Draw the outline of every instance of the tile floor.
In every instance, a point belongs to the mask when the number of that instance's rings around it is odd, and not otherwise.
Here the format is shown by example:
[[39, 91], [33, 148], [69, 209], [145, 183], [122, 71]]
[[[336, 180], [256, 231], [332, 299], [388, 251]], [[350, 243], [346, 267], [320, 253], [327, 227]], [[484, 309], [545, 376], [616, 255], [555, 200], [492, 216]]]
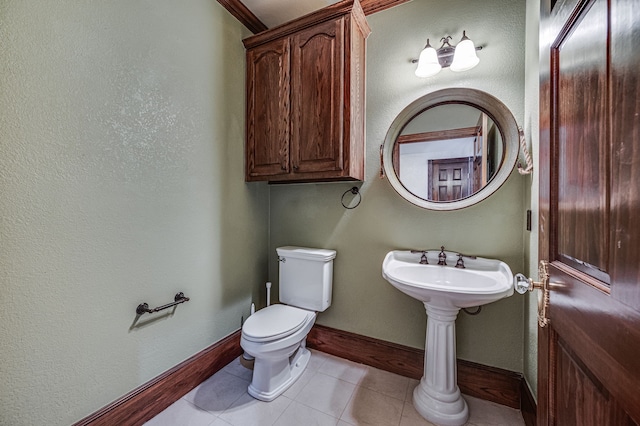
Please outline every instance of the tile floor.
[[[244, 368], [237, 359], [195, 388], [146, 424], [146, 426], [303, 426], [339, 426], [360, 425], [403, 426], [432, 425], [416, 412], [412, 404], [412, 392], [418, 381], [312, 350], [312, 356], [306, 370], [296, 383], [282, 395], [268, 403], [253, 399], [247, 392], [247, 387], [250, 382], [252, 371]], [[523, 426], [524, 422], [520, 412], [514, 409], [471, 397], [465, 396], [469, 406], [470, 418], [467, 425], [482, 426]]]

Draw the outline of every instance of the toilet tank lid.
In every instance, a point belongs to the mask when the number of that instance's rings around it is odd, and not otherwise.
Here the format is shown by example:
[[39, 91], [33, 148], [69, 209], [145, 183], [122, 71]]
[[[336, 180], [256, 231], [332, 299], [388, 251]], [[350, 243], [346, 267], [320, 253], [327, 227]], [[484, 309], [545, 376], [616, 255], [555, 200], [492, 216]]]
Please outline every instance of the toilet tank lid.
[[276, 249], [278, 255], [284, 257], [299, 258], [299, 259], [328, 261], [335, 258], [337, 251], [328, 249], [311, 248], [292, 246], [284, 246]]

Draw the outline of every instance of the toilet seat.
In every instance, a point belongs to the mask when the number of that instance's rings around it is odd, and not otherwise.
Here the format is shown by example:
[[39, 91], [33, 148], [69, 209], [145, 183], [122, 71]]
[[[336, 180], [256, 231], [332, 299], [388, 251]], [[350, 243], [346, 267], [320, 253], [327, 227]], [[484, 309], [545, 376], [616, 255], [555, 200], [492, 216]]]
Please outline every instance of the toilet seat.
[[293, 334], [305, 326], [310, 321], [315, 321], [315, 313], [313, 312], [291, 306], [279, 304], [275, 304], [256, 312], [247, 319], [243, 325], [242, 330], [242, 334], [245, 339], [257, 343], [277, 340]]

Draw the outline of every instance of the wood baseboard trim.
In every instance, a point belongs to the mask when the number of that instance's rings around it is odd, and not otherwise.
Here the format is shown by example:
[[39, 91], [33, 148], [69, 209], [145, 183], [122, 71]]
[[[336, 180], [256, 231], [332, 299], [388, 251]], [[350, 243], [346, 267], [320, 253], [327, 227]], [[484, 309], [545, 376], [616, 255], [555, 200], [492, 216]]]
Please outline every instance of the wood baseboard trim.
[[523, 380], [521, 382], [521, 405], [520, 409], [526, 426], [537, 426], [537, 406], [536, 402], [526, 381], [523, 376]]
[[[240, 330], [212, 345], [115, 401], [72, 425], [77, 426], [109, 426], [113, 425], [134, 426], [141, 425], [161, 412], [186, 393], [241, 355], [240, 339], [241, 331]], [[424, 351], [409, 347], [316, 324], [308, 335], [307, 346], [336, 356], [416, 379], [421, 379]], [[458, 380], [461, 391], [466, 394], [521, 410], [526, 426], [536, 426], [536, 403], [523, 376], [518, 373], [458, 359]]]
[[170, 405], [199, 384], [241, 355], [240, 339], [241, 331], [239, 330], [201, 351], [167, 371], [92, 414], [73, 424], [72, 426], [110, 426], [114, 425], [131, 426], [141, 425], [161, 412]]
[[[415, 379], [420, 379], [423, 373], [424, 351], [409, 347], [316, 324], [308, 335], [307, 346], [342, 358], [361, 363]], [[459, 359], [457, 363], [458, 371], [458, 383], [462, 392], [468, 395], [521, 410], [522, 393], [524, 389], [528, 390], [523, 378], [522, 374], [506, 370]]]
[[335, 356], [374, 367], [400, 375], [416, 379], [420, 379], [423, 373], [424, 351], [417, 349], [349, 332], [315, 324], [307, 337], [307, 346]]

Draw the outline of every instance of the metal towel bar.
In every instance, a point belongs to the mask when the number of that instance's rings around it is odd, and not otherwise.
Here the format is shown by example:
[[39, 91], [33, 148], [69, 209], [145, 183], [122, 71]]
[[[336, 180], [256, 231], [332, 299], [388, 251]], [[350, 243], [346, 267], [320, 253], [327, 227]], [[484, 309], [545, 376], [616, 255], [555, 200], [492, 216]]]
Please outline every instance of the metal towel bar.
[[148, 304], [146, 303], [139, 304], [136, 309], [136, 314], [141, 315], [145, 313], [152, 313], [157, 312], [188, 301], [190, 300], [189, 297], [184, 296], [184, 295], [181, 291], [174, 296], [174, 302], [169, 303], [152, 309], [150, 309]]

